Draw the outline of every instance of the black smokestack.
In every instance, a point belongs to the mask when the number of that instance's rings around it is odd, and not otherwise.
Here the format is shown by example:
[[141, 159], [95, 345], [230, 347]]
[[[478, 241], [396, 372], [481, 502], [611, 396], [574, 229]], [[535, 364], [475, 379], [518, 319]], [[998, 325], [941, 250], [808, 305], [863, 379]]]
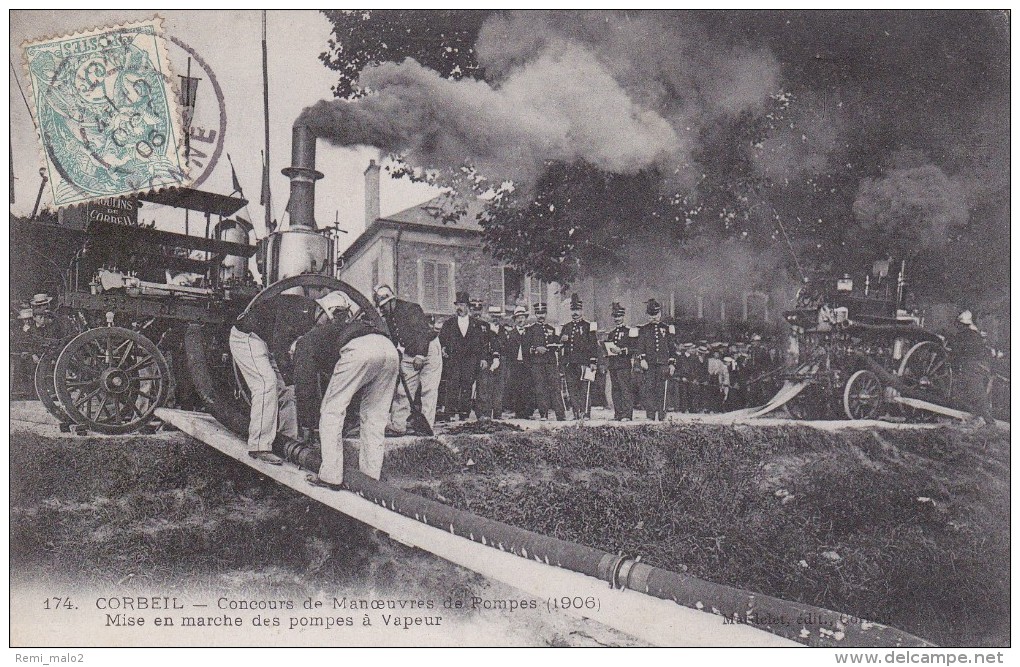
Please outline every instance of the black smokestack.
[[292, 133], [292, 166], [282, 170], [282, 173], [290, 179], [290, 223], [292, 227], [316, 228], [314, 213], [315, 191], [315, 181], [323, 178], [323, 174], [315, 169], [316, 151], [316, 138], [308, 126], [295, 123]]

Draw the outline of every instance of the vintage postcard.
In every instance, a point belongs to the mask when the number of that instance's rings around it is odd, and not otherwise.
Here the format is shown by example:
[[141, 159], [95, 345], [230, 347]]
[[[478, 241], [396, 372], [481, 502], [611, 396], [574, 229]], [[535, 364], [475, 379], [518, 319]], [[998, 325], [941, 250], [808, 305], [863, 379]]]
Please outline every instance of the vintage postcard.
[[[998, 11], [792, 11], [236, 10], [11, 11], [10, 204], [10, 654], [15, 662], [104, 662], [103, 648], [606, 647], [810, 648], [799, 661], [1001, 662], [1010, 650], [1010, 14]], [[795, 650], [753, 654], [795, 662]], [[190, 661], [222, 660], [223, 653], [181, 655]]]

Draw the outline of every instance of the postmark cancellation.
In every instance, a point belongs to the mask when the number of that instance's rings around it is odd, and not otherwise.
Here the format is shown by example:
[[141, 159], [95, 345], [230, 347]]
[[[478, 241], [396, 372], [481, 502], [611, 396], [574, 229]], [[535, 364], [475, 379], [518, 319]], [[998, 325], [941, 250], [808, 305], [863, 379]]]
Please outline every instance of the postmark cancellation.
[[94, 200], [188, 184], [180, 100], [175, 94], [161, 18], [24, 43], [26, 75], [31, 83], [31, 112], [41, 144], [42, 157], [55, 209]]

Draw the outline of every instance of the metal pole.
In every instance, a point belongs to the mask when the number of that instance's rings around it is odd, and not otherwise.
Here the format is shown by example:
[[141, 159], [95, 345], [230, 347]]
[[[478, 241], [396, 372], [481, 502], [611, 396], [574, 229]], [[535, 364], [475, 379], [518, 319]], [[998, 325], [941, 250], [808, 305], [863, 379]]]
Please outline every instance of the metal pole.
[[48, 181], [46, 170], [41, 168], [39, 171], [41, 178], [40, 186], [37, 197], [30, 219], [35, 219], [40, 207], [41, 200], [45, 186]]
[[[267, 190], [271, 192], [268, 183], [271, 175], [270, 164], [270, 140], [268, 59], [267, 52], [267, 17], [266, 10], [262, 10], [262, 62], [263, 84], [264, 112], [265, 174], [267, 181]], [[268, 196], [264, 205], [265, 223], [267, 234], [270, 230], [272, 225], [271, 200]]]

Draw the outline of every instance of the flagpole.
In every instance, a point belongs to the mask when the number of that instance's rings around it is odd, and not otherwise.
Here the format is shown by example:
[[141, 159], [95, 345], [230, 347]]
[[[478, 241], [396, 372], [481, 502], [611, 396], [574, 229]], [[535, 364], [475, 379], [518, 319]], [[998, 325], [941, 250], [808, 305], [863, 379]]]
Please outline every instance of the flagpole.
[[266, 234], [271, 231], [272, 222], [270, 189], [268, 184], [270, 177], [270, 136], [269, 113], [269, 90], [267, 44], [267, 12], [263, 8], [262, 13], [262, 59], [264, 103], [265, 156], [264, 178], [266, 182], [267, 195], [264, 204]]

